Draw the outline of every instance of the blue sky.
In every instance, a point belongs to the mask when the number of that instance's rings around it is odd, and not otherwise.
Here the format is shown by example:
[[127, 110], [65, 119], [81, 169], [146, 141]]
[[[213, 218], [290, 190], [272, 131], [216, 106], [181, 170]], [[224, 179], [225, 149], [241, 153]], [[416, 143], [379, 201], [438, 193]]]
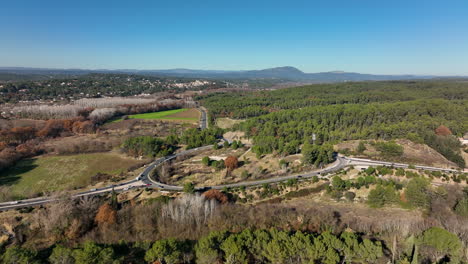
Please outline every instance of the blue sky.
[[38, 1], [4, 0], [0, 6], [0, 66], [16, 66], [62, 68], [153, 69], [182, 68], [227, 70], [256, 69], [288, 65], [297, 67], [306, 72], [317, 72], [339, 70], [368, 73], [399, 74], [468, 75], [468, 2], [464, 0], [410, 0], [383, 0], [273, 1], [238, 0], [196, 1], [129, 1], [108, 0], [54, 1], [44, 0]]

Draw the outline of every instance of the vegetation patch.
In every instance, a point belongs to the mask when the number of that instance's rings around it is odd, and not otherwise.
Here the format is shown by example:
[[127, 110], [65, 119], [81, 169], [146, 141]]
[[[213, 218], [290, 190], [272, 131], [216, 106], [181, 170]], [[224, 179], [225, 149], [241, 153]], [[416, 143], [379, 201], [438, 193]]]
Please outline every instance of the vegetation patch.
[[172, 115], [183, 112], [189, 110], [187, 109], [184, 108], [180, 109], [175, 109], [171, 110], [163, 111], [148, 113], [132, 115], [127, 116], [132, 119], [188, 119], [193, 119], [195, 118], [185, 117], [171, 117], [171, 115]]
[[[199, 117], [199, 112], [195, 109], [189, 109], [183, 108], [181, 109], [177, 109], [147, 113], [131, 115], [126, 116], [126, 118], [131, 119], [157, 120], [168, 120], [191, 121], [197, 121]], [[107, 122], [110, 123], [115, 123], [123, 121], [125, 118], [120, 117]]]
[[19, 162], [14, 166], [0, 174], [0, 185], [11, 185], [11, 192], [18, 197], [25, 196], [30, 196], [44, 192], [66, 190], [85, 186], [91, 183], [93, 177], [99, 173], [103, 173], [113, 175], [117, 175], [124, 172], [128, 169], [141, 163], [141, 161], [129, 158], [113, 153], [95, 153], [91, 154], [86, 154], [59, 156], [40, 156], [36, 158], [23, 160]]

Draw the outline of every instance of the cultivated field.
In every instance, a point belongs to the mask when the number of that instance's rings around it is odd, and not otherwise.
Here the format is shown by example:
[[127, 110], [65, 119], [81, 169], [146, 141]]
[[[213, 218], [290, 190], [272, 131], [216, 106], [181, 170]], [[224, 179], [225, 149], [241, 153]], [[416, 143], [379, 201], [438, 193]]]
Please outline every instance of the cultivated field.
[[10, 185], [12, 194], [18, 196], [30, 197], [42, 192], [68, 190], [88, 186], [92, 181], [92, 177], [99, 173], [115, 176], [125, 172], [130, 168], [137, 167], [145, 162], [114, 153], [94, 153], [90, 154], [67, 155], [61, 156], [39, 156], [35, 158], [23, 160], [19, 162], [13, 167], [0, 173], [0, 185]]
[[[200, 113], [196, 109], [192, 108], [190, 109], [185, 108], [181, 109], [178, 109], [163, 111], [149, 113], [130, 115], [127, 117], [130, 119], [135, 119], [156, 120], [168, 120], [183, 121], [187, 121], [191, 122], [198, 121]], [[118, 122], [122, 121], [122, 119], [118, 119], [111, 122]]]

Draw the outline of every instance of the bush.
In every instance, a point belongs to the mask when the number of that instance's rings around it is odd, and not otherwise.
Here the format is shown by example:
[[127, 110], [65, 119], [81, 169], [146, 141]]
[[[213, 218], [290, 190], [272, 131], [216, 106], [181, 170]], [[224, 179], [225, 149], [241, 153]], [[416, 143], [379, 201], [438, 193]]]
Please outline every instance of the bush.
[[226, 195], [220, 191], [215, 189], [211, 189], [203, 193], [203, 196], [208, 199], [212, 199], [216, 200], [220, 203], [222, 204], [226, 204], [228, 202], [228, 198], [227, 195]]
[[379, 208], [389, 204], [397, 202], [398, 198], [398, 196], [395, 189], [393, 185], [385, 186], [385, 187], [379, 184], [380, 185], [377, 185], [375, 189], [371, 190], [368, 196], [367, 202], [369, 206], [375, 208]]
[[344, 195], [347, 200], [352, 201], [355, 199], [356, 195], [354, 192], [346, 192], [345, 195]]
[[411, 205], [417, 207], [427, 207], [429, 204], [429, 195], [427, 187], [429, 186], [429, 182], [425, 179], [421, 177], [417, 177], [411, 179], [406, 186], [405, 195], [406, 198]]
[[184, 186], [183, 191], [186, 193], [190, 194], [194, 194], [195, 192], [195, 187], [193, 183], [191, 182], [187, 182], [189, 183], [185, 183]]
[[454, 209], [457, 214], [461, 216], [468, 217], [468, 198], [465, 197], [458, 201]]
[[316, 175], [315, 174], [312, 178], [312, 182], [315, 183], [316, 183], [320, 180], [318, 176]]
[[365, 145], [363, 141], [360, 141], [357, 148], [357, 152], [359, 153], [363, 153], [366, 149]]
[[218, 161], [215, 160], [211, 162], [210, 166], [211, 166], [217, 169], [224, 169], [225, 167], [224, 161], [222, 160], [220, 160]]
[[211, 161], [209, 157], [207, 156], [206, 156], [202, 158], [202, 164], [206, 166], [209, 166]]
[[231, 145], [231, 148], [235, 150], [238, 149], [239, 146], [237, 141], [233, 141]]

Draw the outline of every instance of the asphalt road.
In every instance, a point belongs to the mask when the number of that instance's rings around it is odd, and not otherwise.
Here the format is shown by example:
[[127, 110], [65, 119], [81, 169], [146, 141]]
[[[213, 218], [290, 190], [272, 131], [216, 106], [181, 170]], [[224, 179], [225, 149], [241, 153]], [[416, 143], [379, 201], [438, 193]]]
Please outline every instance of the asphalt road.
[[200, 119], [200, 129], [204, 129], [208, 128], [207, 112], [206, 108], [202, 107], [199, 107], [198, 110], [199, 110], [201, 114]]

